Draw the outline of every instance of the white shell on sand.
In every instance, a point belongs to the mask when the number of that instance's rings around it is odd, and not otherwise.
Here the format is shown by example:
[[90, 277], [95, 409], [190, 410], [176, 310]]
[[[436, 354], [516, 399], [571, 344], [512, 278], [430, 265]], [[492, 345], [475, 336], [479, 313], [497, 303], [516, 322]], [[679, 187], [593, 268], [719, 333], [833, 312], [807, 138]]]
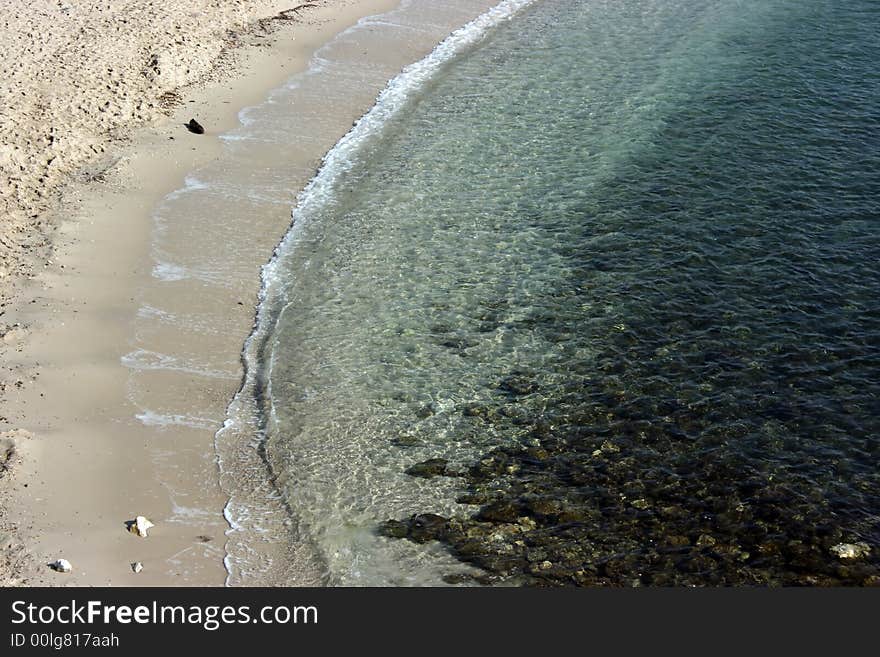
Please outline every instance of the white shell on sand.
[[57, 572], [68, 573], [72, 571], [72, 565], [68, 560], [64, 559], [59, 559], [51, 564], [50, 563], [50, 567]]
[[835, 545], [830, 548], [831, 552], [841, 559], [855, 559], [865, 557], [870, 554], [870, 546], [865, 543], [860, 542], [860, 543], [851, 544], [843, 543]]
[[143, 569], [143, 564], [140, 562], [134, 562], [131, 564], [131, 568], [134, 573], [138, 573], [142, 571]]
[[141, 537], [147, 537], [147, 530], [155, 526], [150, 520], [143, 516], [137, 516], [134, 521], [131, 522], [129, 526], [129, 531]]

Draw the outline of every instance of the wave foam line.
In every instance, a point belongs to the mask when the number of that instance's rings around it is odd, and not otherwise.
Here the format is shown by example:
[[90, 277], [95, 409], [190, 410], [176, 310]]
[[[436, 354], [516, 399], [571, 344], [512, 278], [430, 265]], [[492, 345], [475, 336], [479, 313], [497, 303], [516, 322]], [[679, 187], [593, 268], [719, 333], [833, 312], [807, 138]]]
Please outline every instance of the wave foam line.
[[325, 156], [317, 174], [297, 197], [297, 204], [292, 213], [293, 221], [286, 235], [276, 249], [271, 260], [263, 269], [264, 289], [272, 278], [278, 266], [279, 257], [285, 254], [293, 245], [304, 223], [296, 220], [315, 206], [321, 206], [331, 195], [338, 183], [355, 164], [354, 156], [365, 142], [379, 133], [388, 122], [406, 103], [410, 97], [434, 77], [440, 68], [464, 50], [482, 40], [489, 31], [538, 0], [505, 0], [496, 6], [453, 33], [438, 45], [428, 56], [404, 69], [399, 75], [392, 79], [378, 97], [375, 104]]

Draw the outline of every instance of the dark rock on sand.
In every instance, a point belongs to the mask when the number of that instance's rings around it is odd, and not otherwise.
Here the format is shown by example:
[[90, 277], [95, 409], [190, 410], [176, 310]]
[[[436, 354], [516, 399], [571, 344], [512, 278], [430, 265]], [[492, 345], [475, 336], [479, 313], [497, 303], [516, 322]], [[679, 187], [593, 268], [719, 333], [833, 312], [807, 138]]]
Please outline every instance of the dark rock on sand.
[[0, 477], [7, 470], [10, 468], [15, 456], [15, 443], [9, 439], [0, 439]]
[[195, 134], [204, 134], [205, 130], [204, 127], [193, 118], [186, 124], [186, 128], [191, 132]]

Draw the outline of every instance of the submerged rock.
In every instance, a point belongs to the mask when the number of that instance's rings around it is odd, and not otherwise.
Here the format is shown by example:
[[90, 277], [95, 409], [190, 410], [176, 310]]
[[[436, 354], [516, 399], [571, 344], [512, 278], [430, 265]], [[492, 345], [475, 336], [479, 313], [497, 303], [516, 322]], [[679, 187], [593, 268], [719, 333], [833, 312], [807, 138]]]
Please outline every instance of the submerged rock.
[[409, 531], [409, 538], [415, 542], [422, 543], [432, 540], [442, 540], [446, 535], [448, 531], [448, 520], [441, 516], [434, 514], [427, 513], [425, 514], [418, 514], [411, 517]]
[[378, 529], [378, 534], [391, 538], [406, 538], [417, 543], [425, 543], [432, 540], [445, 540], [449, 531], [449, 520], [439, 515], [427, 513], [413, 515], [406, 521], [389, 520], [381, 524]]
[[448, 475], [448, 471], [447, 467], [448, 463], [445, 459], [439, 458], [432, 458], [410, 466], [406, 471], [407, 475], [423, 478], [429, 478], [437, 476]]
[[429, 403], [424, 405], [415, 411], [416, 417], [420, 419], [426, 419], [436, 414], [439, 409], [437, 405], [433, 403]]
[[409, 531], [409, 523], [405, 521], [389, 520], [380, 524], [377, 531], [381, 535], [390, 538], [407, 538]]
[[871, 550], [870, 546], [864, 542], [854, 543], [855, 544], [842, 543], [835, 545], [830, 548], [831, 552], [841, 559], [857, 559], [865, 557], [869, 555]]
[[515, 372], [510, 375], [501, 381], [499, 388], [502, 391], [513, 397], [525, 396], [536, 392], [539, 388], [537, 381], [529, 374], [522, 372]]
[[420, 443], [419, 439], [415, 436], [409, 435], [401, 435], [390, 440], [391, 444], [398, 447], [402, 447], [406, 448], [415, 446]]
[[475, 516], [477, 520], [496, 523], [515, 523], [522, 514], [523, 509], [517, 504], [507, 501], [496, 501], [482, 508], [480, 512]]

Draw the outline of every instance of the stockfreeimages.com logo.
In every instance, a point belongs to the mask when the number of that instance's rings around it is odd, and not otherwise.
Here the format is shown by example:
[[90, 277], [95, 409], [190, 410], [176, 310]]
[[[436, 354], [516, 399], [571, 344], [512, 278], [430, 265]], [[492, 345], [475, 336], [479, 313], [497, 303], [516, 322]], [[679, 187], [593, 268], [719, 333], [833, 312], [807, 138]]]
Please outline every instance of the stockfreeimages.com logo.
[[255, 611], [250, 606], [192, 605], [160, 605], [156, 600], [148, 605], [110, 605], [93, 600], [82, 603], [72, 600], [69, 604], [57, 605], [37, 605], [23, 601], [12, 602], [12, 623], [35, 625], [58, 624], [67, 625], [124, 624], [168, 624], [197, 625], [209, 631], [217, 630], [223, 625], [259, 623], [264, 624], [318, 624], [318, 612], [315, 606], [265, 606]]

